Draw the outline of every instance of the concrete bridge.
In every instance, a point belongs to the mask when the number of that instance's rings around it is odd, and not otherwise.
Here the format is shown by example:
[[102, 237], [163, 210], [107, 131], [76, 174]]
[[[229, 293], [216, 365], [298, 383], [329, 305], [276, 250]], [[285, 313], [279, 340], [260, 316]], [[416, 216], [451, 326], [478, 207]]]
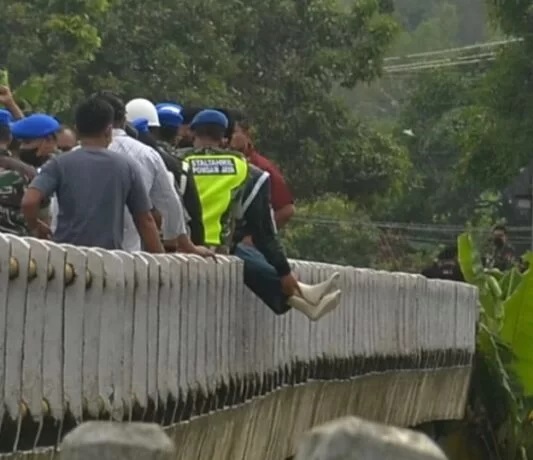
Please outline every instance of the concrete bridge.
[[474, 349], [477, 314], [477, 291], [467, 285], [427, 280], [421, 277], [307, 262], [294, 261], [294, 268], [304, 282], [318, 282], [337, 269], [341, 272], [342, 306], [332, 314], [315, 324], [295, 311], [278, 318], [243, 286], [241, 262], [233, 258], [219, 258], [218, 263], [180, 255], [133, 254], [75, 247], [0, 235], [0, 445], [5, 459], [54, 459], [54, 449], [63, 435], [84, 420], [155, 421], [163, 425], [178, 447], [178, 459], [283, 459], [293, 454], [300, 436], [311, 427], [337, 417], [351, 414], [406, 427], [429, 421], [456, 419], [463, 417]]

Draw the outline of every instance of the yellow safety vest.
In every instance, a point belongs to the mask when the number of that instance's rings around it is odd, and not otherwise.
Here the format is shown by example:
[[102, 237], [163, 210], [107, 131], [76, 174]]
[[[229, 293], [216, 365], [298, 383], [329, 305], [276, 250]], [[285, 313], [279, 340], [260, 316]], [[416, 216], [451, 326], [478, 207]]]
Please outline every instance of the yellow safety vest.
[[239, 204], [239, 198], [248, 177], [248, 164], [245, 158], [240, 154], [231, 152], [223, 153], [206, 153], [187, 155], [184, 161], [190, 166], [198, 192], [202, 208], [202, 212], [205, 235], [205, 245], [210, 246], [219, 246], [228, 245], [236, 209]]

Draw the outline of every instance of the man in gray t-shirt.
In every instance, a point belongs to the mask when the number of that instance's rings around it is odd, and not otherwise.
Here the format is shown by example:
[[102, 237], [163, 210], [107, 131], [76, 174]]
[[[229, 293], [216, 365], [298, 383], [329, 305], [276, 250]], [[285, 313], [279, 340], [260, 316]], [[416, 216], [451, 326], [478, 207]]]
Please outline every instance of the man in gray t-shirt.
[[128, 207], [146, 247], [149, 252], [162, 252], [157, 229], [151, 213], [152, 206], [140, 174], [137, 164], [127, 157], [107, 150], [112, 132], [113, 110], [110, 105], [98, 98], [93, 98], [80, 105], [76, 113], [76, 125], [82, 144], [81, 148], [53, 158], [46, 163], [31, 183], [23, 199], [22, 208], [29, 226], [39, 236], [43, 236], [43, 231], [48, 232], [45, 224], [39, 221], [35, 212], [43, 198], [56, 194], [59, 208], [57, 227], [53, 238], [55, 242], [108, 249], [122, 249], [124, 225], [124, 206]]

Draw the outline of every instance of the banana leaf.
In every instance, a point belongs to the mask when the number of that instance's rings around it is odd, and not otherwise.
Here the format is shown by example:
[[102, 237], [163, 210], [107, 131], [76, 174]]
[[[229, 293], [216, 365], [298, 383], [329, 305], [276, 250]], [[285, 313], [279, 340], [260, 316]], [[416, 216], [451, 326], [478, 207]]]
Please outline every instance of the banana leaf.
[[497, 280], [492, 275], [485, 273], [480, 254], [476, 247], [471, 234], [467, 233], [463, 233], [458, 238], [458, 256], [459, 262], [465, 281], [478, 287], [482, 314], [486, 315], [486, 321], [491, 330], [496, 331], [500, 330], [503, 313], [502, 292]]
[[514, 358], [511, 367], [518, 377], [526, 397], [533, 397], [533, 269], [529, 269], [524, 275], [520, 283], [513, 293], [504, 303], [504, 309], [505, 313], [501, 331], [501, 337], [510, 347], [513, 352]]
[[519, 286], [522, 280], [523, 276], [517, 268], [513, 267], [511, 270], [507, 271], [501, 279], [500, 284], [503, 294], [503, 299], [505, 300], [509, 298]]
[[463, 233], [458, 238], [458, 258], [461, 269], [466, 282], [478, 286], [478, 288], [483, 279], [484, 271], [481, 257], [476, 247], [471, 234], [467, 233]]

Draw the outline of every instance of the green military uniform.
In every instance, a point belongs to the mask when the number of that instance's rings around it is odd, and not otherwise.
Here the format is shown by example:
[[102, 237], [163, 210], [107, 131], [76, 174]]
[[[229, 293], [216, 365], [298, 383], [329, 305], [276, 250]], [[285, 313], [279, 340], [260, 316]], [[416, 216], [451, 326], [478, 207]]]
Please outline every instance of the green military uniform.
[[15, 158], [11, 157], [7, 151], [0, 152], [0, 232], [12, 234], [20, 236], [27, 236], [29, 232], [23, 215], [21, 211], [21, 202], [26, 189], [36, 174], [36, 170], [32, 167]]

